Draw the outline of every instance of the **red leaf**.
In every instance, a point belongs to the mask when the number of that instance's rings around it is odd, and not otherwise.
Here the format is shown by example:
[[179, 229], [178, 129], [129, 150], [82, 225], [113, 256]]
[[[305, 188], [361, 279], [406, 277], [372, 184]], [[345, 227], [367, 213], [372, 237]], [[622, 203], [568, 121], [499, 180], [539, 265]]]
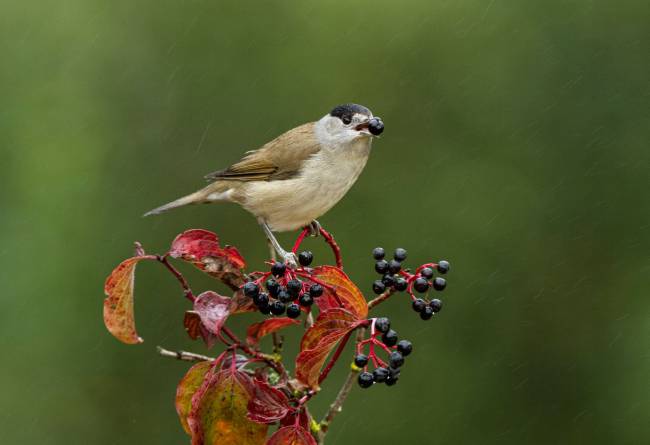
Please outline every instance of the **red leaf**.
[[201, 320], [202, 325], [210, 332], [219, 336], [221, 328], [230, 314], [230, 309], [231, 299], [220, 295], [212, 291], [205, 291], [198, 296], [194, 303], [194, 309], [198, 314]]
[[291, 410], [287, 396], [281, 391], [260, 380], [253, 380], [253, 396], [248, 404], [248, 418], [259, 423], [273, 423], [284, 418]]
[[202, 384], [206, 374], [212, 365], [210, 361], [202, 361], [192, 366], [181, 380], [177, 388], [175, 403], [176, 409], [181, 423], [184, 430], [189, 434], [191, 433], [187, 420], [191, 407], [191, 401], [193, 396]]
[[266, 443], [266, 445], [318, 445], [310, 432], [299, 426], [286, 426], [277, 430], [269, 439]]
[[299, 320], [293, 319], [286, 317], [282, 317], [278, 318], [271, 318], [250, 325], [247, 331], [247, 342], [252, 346], [257, 345], [262, 337], [277, 331], [290, 325], [299, 324]]
[[346, 309], [354, 314], [360, 319], [365, 319], [368, 314], [368, 308], [367, 303], [362, 293], [358, 288], [341, 269], [333, 266], [321, 266], [314, 269], [313, 274], [316, 278], [334, 289], [334, 291], [326, 287], [324, 294], [320, 297], [314, 300], [322, 312], [332, 308], [340, 307], [336, 297], [341, 301]]
[[300, 352], [296, 359], [296, 378], [314, 390], [318, 390], [318, 381], [320, 370], [328, 355], [336, 345], [346, 334], [360, 325], [365, 320], [359, 320], [353, 313], [341, 308], [334, 308], [321, 313], [313, 326], [306, 331], [301, 341]]
[[186, 311], [184, 317], [184, 325], [185, 329], [192, 340], [198, 339], [201, 335], [201, 320], [199, 314], [195, 311]]
[[135, 344], [143, 342], [143, 339], [138, 336], [136, 331], [134, 317], [134, 278], [135, 268], [138, 262], [145, 259], [156, 259], [152, 256], [136, 256], [128, 259], [124, 261], [115, 268], [106, 280], [104, 290], [106, 297], [104, 301], [103, 316], [105, 325], [109, 332], [119, 340], [128, 344]]
[[[297, 414], [295, 411], [291, 412], [284, 418], [280, 422], [280, 426], [292, 426], [297, 424], [308, 430], [310, 429], [311, 420], [311, 416], [306, 405], [303, 405], [303, 409], [301, 409]], [[298, 419], [295, 418], [298, 417]]]
[[201, 270], [223, 281], [234, 289], [239, 287], [244, 281], [242, 270], [245, 266], [245, 261], [236, 248], [229, 246], [221, 249], [217, 235], [209, 231], [198, 229], [192, 229], [184, 232], [176, 237], [172, 243], [169, 253], [173, 258], [180, 258], [193, 264]]
[[247, 418], [248, 404], [252, 396], [252, 382], [250, 377], [242, 372], [235, 370], [231, 368], [223, 370], [213, 369], [207, 373], [201, 386], [194, 394], [191, 401], [191, 409], [187, 419], [192, 435], [192, 445], [259, 445], [264, 443], [269, 426], [251, 421]]
[[257, 311], [257, 308], [254, 303], [252, 298], [246, 297], [241, 290], [236, 291], [231, 299], [230, 310], [231, 314], [236, 314], [240, 313], [253, 312]]
[[210, 348], [214, 345], [217, 339], [217, 336], [211, 333], [202, 323], [199, 313], [195, 311], [186, 311], [184, 317], [184, 325], [185, 329], [192, 340], [202, 338], [207, 347]]

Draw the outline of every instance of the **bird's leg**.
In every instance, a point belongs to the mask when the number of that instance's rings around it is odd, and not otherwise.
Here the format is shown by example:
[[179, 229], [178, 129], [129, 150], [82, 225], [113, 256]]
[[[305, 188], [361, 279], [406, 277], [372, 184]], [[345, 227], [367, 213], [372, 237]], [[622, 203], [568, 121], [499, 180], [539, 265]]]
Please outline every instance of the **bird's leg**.
[[309, 235], [312, 237], [318, 237], [320, 234], [321, 227], [320, 223], [316, 220], [312, 220], [306, 228], [309, 229]]
[[288, 252], [283, 249], [275, 237], [267, 223], [265, 221], [261, 221], [260, 224], [265, 234], [273, 247], [278, 254], [280, 258], [282, 258], [285, 264], [290, 267], [295, 268], [297, 267], [297, 259], [296, 255], [292, 252]]

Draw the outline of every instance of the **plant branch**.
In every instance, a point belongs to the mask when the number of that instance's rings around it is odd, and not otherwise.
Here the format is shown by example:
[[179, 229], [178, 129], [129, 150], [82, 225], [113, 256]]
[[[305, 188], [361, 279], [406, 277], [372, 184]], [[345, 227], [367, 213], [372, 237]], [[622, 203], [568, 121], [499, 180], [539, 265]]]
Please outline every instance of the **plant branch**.
[[341, 250], [340, 248], [331, 234], [321, 227], [320, 229], [320, 233], [329, 245], [333, 252], [336, 260], [336, 266], [341, 269], [343, 269], [343, 263], [341, 254]]
[[[319, 424], [320, 428], [317, 434], [318, 445], [323, 445], [325, 437], [328, 431], [330, 425], [335, 416], [342, 411], [342, 407], [352, 388], [360, 370], [359, 368], [353, 367], [348, 374], [336, 397], [330, 406], [329, 409]], [[366, 331], [366, 327], [362, 327], [357, 332], [356, 341], [359, 342], [363, 340]]]
[[178, 360], [185, 361], [213, 361], [214, 358], [199, 354], [183, 351], [172, 351], [165, 349], [161, 346], [157, 346], [157, 350], [160, 355], [165, 357], [174, 358]]
[[194, 302], [195, 298], [187, 281], [184, 277], [168, 260], [168, 256], [166, 255], [164, 256], [157, 256], [156, 259], [160, 262], [176, 277], [180, 284], [184, 292], [185, 297], [190, 301]]
[[368, 302], [368, 309], [371, 309], [389, 298], [396, 292], [393, 288], [389, 288], [377, 297], [372, 300]]
[[250, 356], [263, 361], [266, 363], [280, 375], [283, 380], [288, 380], [288, 373], [284, 365], [273, 356], [256, 351], [252, 349], [246, 344], [241, 342], [237, 336], [227, 327], [223, 325], [222, 330], [226, 335], [232, 339], [233, 343], [230, 347], [238, 348], [246, 354]]

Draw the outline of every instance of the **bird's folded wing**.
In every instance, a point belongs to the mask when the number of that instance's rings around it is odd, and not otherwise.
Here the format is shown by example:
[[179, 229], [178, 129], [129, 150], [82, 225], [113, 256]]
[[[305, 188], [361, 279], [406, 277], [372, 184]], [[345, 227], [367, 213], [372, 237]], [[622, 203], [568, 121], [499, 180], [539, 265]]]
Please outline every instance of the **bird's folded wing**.
[[209, 181], [224, 180], [249, 181], [266, 181], [274, 179], [288, 179], [295, 175], [300, 169], [304, 161], [320, 150], [320, 146], [314, 134], [313, 123], [308, 123], [290, 130], [257, 150], [251, 152], [240, 161], [225, 169], [208, 174], [204, 177]]

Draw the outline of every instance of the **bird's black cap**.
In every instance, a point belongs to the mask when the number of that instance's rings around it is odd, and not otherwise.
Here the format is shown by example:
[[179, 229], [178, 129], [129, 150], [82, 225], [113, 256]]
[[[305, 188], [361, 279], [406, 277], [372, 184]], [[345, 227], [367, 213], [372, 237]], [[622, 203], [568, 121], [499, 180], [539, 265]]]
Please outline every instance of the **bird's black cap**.
[[336, 106], [330, 113], [330, 116], [337, 117], [343, 121], [350, 122], [354, 114], [357, 113], [369, 116], [372, 114], [369, 109], [361, 105], [350, 103]]

